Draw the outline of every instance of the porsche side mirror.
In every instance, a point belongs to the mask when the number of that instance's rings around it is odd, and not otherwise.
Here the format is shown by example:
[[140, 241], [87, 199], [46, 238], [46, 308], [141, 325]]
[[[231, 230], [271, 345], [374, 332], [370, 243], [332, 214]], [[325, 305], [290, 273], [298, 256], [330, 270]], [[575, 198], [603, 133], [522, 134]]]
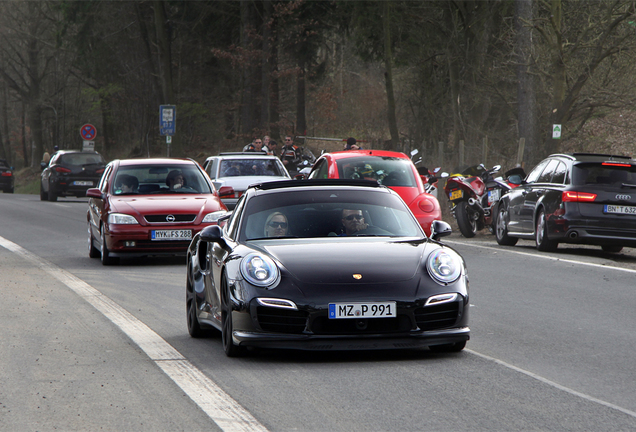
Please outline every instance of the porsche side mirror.
[[224, 240], [221, 227], [217, 225], [212, 225], [203, 229], [200, 234], [200, 240], [211, 243], [219, 243], [220, 246], [225, 248], [227, 245], [226, 241]]
[[438, 220], [434, 220], [431, 226], [431, 238], [438, 241], [442, 237], [448, 236], [452, 233], [452, 229], [450, 225], [446, 222]]
[[90, 198], [93, 198], [104, 199], [104, 197], [100, 189], [96, 188], [91, 188], [86, 191], [86, 196]]

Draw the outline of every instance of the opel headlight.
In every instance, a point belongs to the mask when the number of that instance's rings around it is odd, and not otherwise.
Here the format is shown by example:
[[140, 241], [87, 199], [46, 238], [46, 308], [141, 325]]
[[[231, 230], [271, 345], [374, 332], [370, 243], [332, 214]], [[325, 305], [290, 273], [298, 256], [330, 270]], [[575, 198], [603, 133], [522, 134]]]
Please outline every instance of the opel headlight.
[[267, 287], [272, 285], [279, 280], [280, 274], [279, 269], [272, 259], [265, 255], [257, 253], [250, 253], [243, 258], [240, 265], [241, 274], [250, 284], [262, 287]]
[[202, 223], [216, 223], [220, 217], [221, 217], [227, 213], [228, 212], [222, 211], [214, 211], [216, 212], [209, 213], [203, 218]]
[[108, 223], [111, 224], [138, 224], [138, 222], [135, 217], [134, 217], [130, 215], [117, 213], [113, 213], [108, 215]]
[[427, 270], [431, 277], [437, 282], [441, 284], [448, 284], [454, 282], [460, 277], [462, 269], [462, 260], [454, 251], [443, 249], [437, 249], [428, 256], [427, 263]]

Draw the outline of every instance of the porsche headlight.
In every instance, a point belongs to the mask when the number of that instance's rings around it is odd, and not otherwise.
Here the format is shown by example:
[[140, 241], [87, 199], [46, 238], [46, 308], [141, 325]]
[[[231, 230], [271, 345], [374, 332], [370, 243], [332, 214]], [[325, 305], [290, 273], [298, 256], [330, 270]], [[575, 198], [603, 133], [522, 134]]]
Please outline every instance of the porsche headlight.
[[111, 213], [108, 217], [108, 223], [111, 224], [138, 224], [138, 222], [135, 217], [134, 217], [130, 215], [117, 213]]
[[278, 281], [280, 275], [278, 267], [270, 257], [257, 253], [250, 253], [243, 258], [240, 265], [241, 272], [244, 278], [251, 284], [262, 287], [268, 287]]
[[441, 284], [448, 284], [454, 282], [460, 277], [462, 269], [462, 260], [454, 251], [443, 249], [437, 249], [428, 256], [427, 263], [427, 270], [431, 277], [437, 282]]

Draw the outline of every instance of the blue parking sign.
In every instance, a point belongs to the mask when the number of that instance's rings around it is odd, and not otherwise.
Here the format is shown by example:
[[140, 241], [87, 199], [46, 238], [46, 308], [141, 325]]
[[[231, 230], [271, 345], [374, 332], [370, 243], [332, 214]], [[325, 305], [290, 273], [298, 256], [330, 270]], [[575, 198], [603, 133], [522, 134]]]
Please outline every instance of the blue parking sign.
[[176, 133], [176, 105], [160, 105], [160, 134], [163, 136], [167, 135], [171, 136]]

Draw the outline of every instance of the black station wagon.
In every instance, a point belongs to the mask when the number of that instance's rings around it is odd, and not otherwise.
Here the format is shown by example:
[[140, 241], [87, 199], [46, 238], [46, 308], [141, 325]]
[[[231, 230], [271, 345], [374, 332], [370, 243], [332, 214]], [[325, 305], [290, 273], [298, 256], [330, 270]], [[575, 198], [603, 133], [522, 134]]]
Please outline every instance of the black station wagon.
[[620, 252], [624, 246], [636, 247], [636, 161], [628, 156], [581, 153], [553, 154], [539, 163], [527, 176], [521, 185], [503, 196], [498, 207], [495, 234], [500, 245], [515, 245], [518, 239], [535, 239], [537, 250], [548, 251], [556, 249], [559, 243], [600, 245], [605, 252]]

